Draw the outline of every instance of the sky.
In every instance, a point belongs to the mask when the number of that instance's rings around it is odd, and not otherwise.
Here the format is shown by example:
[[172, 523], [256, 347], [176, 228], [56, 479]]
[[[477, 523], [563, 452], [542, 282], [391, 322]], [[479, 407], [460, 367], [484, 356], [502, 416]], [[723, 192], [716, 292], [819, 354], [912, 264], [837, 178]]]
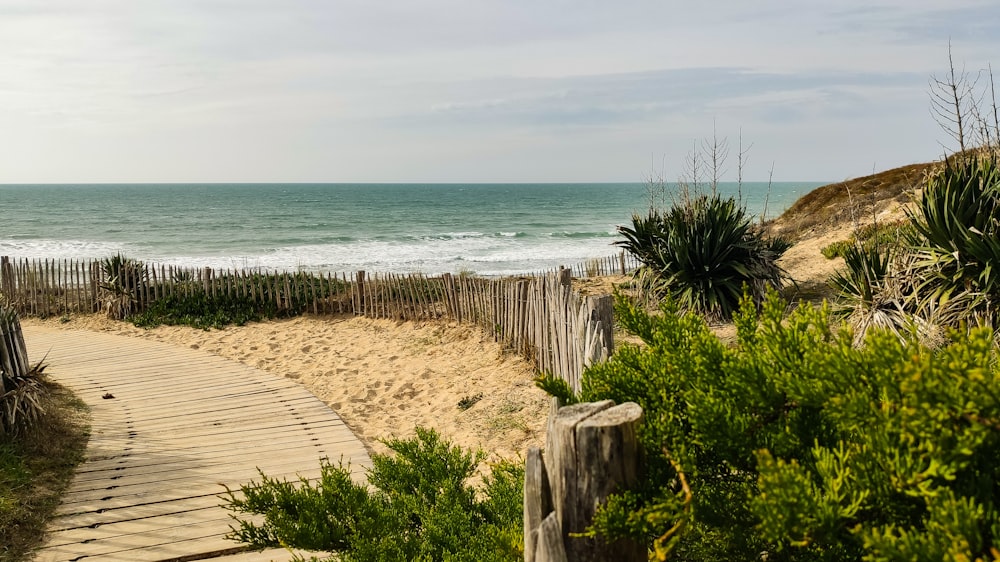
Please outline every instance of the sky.
[[652, 175], [673, 179], [685, 173], [689, 153], [709, 138], [726, 139], [730, 148], [721, 179], [736, 180], [740, 138], [748, 157], [741, 171], [746, 181], [836, 181], [902, 165], [936, 159], [954, 144], [930, 115], [929, 78], [948, 72], [949, 40], [957, 69], [974, 75], [1000, 56], [1000, 4], [993, 0], [715, 0], [710, 2], [551, 0], [0, 0], [0, 183], [209, 182], [563, 182], [642, 181]]

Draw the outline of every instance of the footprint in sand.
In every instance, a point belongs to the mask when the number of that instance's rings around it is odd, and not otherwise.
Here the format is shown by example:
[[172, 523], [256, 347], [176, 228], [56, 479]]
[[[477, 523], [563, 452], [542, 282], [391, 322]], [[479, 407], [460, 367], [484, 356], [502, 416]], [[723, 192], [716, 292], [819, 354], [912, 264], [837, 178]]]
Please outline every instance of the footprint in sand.
[[310, 353], [312, 350], [312, 345], [306, 345], [301, 348], [301, 352], [304, 353]]

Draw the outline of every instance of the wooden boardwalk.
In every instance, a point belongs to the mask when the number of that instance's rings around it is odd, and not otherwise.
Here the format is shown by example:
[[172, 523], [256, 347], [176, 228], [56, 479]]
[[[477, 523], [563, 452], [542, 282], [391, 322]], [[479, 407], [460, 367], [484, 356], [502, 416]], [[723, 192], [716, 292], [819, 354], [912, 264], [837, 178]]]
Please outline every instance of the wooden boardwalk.
[[[84, 464], [80, 465], [50, 528], [46, 545], [36, 553], [36, 561], [120, 560], [125, 561], [199, 560], [237, 553], [241, 545], [224, 538], [232, 520], [221, 506], [220, 494], [258, 477], [258, 467], [269, 476], [317, 478], [320, 457], [349, 461], [358, 476], [371, 464], [364, 446], [333, 411], [297, 383], [203, 352], [137, 338], [27, 326], [23, 331], [32, 362], [45, 358], [48, 376], [73, 390], [91, 408], [92, 426]], [[217, 557], [226, 561], [289, 560], [289, 552], [279, 550], [268, 553]]]

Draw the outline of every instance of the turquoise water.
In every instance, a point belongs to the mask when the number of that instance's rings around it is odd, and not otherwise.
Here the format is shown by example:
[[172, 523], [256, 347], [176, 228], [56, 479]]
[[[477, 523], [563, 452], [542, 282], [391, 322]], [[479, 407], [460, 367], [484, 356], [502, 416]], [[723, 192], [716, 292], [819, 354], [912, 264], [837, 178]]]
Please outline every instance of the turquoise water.
[[[264, 184], [0, 185], [0, 255], [33, 259], [102, 258], [117, 252], [150, 262], [196, 267], [246, 267], [275, 270], [415, 272], [434, 273], [466, 271], [489, 275], [536, 271], [615, 254], [616, 225], [627, 224], [633, 212], [645, 212], [649, 205], [649, 192], [642, 183], [610, 184]], [[767, 213], [773, 217], [819, 183], [772, 184]], [[750, 212], [760, 213], [767, 190], [767, 184], [744, 184], [742, 192]], [[735, 192], [736, 185], [722, 185], [720, 192]]]

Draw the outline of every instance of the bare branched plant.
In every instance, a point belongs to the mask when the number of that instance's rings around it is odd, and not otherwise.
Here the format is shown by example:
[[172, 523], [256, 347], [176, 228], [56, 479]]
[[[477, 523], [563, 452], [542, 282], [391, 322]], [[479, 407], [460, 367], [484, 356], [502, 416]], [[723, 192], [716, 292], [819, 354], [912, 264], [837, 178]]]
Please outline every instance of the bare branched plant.
[[709, 182], [712, 194], [716, 195], [721, 178], [725, 171], [725, 164], [728, 158], [729, 152], [728, 139], [725, 137], [720, 138], [717, 133], [717, 128], [713, 124], [713, 135], [711, 139], [702, 139], [702, 157], [708, 167], [708, 172], [710, 175]]
[[644, 183], [649, 201], [649, 211], [651, 212], [665, 207], [667, 202], [667, 184], [665, 179], [664, 166], [665, 155], [661, 160], [660, 167], [658, 171], [653, 164], [651, 155], [651, 164], [649, 174], [645, 179]]
[[685, 204], [689, 202], [698, 195], [704, 192], [702, 181], [703, 183], [704, 165], [702, 155], [698, 147], [697, 141], [693, 141], [692, 148], [685, 157], [683, 171], [677, 180], [677, 189], [671, 200], [671, 205]]
[[931, 112], [935, 120], [942, 129], [958, 143], [958, 150], [962, 152], [966, 151], [966, 121], [977, 105], [975, 101], [975, 92], [978, 79], [973, 80], [963, 66], [960, 71], [956, 71], [952, 53], [951, 42], [949, 41], [948, 51], [949, 69], [944, 79], [932, 76], [929, 83], [929, 92], [931, 104]]
[[[749, 152], [753, 145], [752, 142], [744, 148], [742, 140], [742, 127], [739, 132], [738, 142], [737, 163], [737, 197], [741, 202], [743, 199], [742, 193], [743, 181], [743, 172], [749, 160]], [[772, 164], [772, 174], [773, 172], [773, 162]]]
[[770, 168], [769, 173], [767, 187], [764, 203], [759, 219], [762, 226], [767, 215], [769, 200], [773, 185], [774, 162], [773, 160]]

